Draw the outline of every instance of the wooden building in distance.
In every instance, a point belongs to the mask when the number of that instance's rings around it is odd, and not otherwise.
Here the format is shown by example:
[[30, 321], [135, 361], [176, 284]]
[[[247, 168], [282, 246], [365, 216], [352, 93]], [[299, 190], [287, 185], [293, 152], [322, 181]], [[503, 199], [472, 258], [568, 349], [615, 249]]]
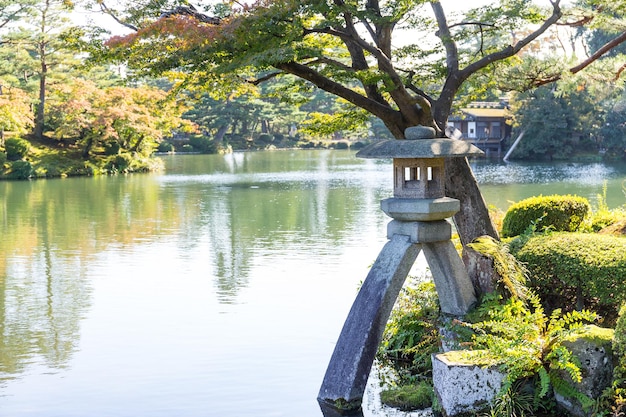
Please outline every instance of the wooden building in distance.
[[511, 117], [506, 100], [498, 102], [472, 102], [466, 108], [462, 108], [459, 113], [451, 115], [448, 120], [448, 127], [456, 132], [456, 136], [464, 140], [470, 141], [474, 145], [484, 151], [487, 156], [492, 156], [495, 154], [501, 156], [505, 150], [504, 147], [511, 135], [511, 128], [510, 121]]

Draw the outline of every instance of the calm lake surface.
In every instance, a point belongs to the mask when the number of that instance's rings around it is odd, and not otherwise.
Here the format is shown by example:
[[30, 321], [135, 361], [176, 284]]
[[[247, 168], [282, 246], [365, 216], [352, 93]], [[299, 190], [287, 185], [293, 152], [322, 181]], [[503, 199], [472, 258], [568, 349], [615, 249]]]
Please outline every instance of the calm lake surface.
[[[349, 151], [281, 151], [215, 156], [167, 156], [164, 174], [0, 183], [0, 417], [41, 416], [218, 417], [321, 416], [316, 397], [331, 353], [359, 285], [385, 242], [387, 217], [379, 209], [379, 200], [391, 196], [391, 162], [358, 159]], [[471, 164], [487, 203], [505, 209], [512, 202], [529, 196], [572, 193], [586, 197], [594, 204], [606, 183], [609, 208], [626, 204], [622, 188], [626, 179], [626, 165], [582, 164], [507, 164], [479, 162]], [[373, 381], [364, 405], [364, 416], [401, 416], [377, 405]], [[415, 269], [425, 268], [420, 257]]]

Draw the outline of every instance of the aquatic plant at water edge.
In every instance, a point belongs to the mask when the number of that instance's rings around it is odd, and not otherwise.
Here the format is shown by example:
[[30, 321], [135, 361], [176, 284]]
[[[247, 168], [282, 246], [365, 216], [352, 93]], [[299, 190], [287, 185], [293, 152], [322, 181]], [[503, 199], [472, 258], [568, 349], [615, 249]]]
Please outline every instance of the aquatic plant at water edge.
[[432, 385], [426, 381], [421, 381], [416, 384], [404, 385], [399, 387], [395, 387], [381, 392], [381, 400], [383, 404], [402, 410], [410, 410], [423, 409], [431, 406], [434, 394]]

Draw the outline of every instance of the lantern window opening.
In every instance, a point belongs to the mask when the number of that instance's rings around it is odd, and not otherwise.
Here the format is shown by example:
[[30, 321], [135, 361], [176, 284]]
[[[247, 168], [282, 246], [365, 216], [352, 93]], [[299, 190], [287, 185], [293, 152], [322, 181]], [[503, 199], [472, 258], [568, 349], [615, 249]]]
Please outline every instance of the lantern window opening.
[[407, 181], [420, 181], [422, 178], [421, 167], [415, 167], [408, 166], [404, 167], [404, 180]]

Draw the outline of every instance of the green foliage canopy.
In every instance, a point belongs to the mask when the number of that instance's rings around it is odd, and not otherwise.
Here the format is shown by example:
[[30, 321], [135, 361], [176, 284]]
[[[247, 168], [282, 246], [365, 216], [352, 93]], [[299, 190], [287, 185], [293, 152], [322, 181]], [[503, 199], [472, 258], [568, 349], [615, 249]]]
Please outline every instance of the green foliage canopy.
[[[138, 75], [175, 74], [184, 85], [227, 86], [228, 91], [284, 74], [292, 74], [380, 118], [396, 137], [403, 137], [404, 128], [417, 124], [434, 125], [443, 131], [455, 95], [464, 83], [485, 71], [495, 69], [494, 63], [508, 59], [532, 42], [564, 16], [558, 0], [544, 9], [530, 2], [504, 1], [468, 10], [465, 16], [455, 14], [450, 21], [441, 3], [425, 1], [380, 2], [376, 1], [328, 2], [287, 0], [273, 1], [261, 0], [244, 7], [230, 2], [226, 17], [207, 17], [216, 10], [210, 8], [204, 13], [175, 2], [133, 2], [133, 6], [122, 2], [116, 16], [137, 31], [124, 37], [114, 37], [109, 42], [109, 57], [127, 62]], [[537, 28], [521, 38], [512, 35], [512, 31], [531, 24]], [[402, 36], [401, 46], [395, 47], [397, 37]]]

